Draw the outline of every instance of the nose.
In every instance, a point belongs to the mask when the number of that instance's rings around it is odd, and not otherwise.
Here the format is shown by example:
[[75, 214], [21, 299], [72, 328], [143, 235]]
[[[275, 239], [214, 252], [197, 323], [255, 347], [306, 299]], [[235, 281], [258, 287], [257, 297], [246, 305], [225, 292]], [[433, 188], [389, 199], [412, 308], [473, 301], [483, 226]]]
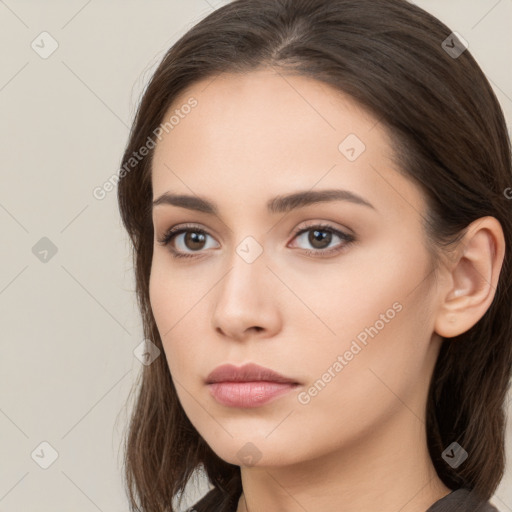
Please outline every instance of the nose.
[[279, 305], [279, 298], [277, 293], [280, 282], [266, 266], [266, 259], [261, 255], [254, 261], [250, 263], [246, 261], [235, 252], [230, 261], [231, 266], [216, 288], [217, 296], [213, 307], [212, 322], [213, 327], [220, 335], [240, 341], [255, 335], [259, 337], [270, 337], [275, 335], [281, 327], [281, 311]]

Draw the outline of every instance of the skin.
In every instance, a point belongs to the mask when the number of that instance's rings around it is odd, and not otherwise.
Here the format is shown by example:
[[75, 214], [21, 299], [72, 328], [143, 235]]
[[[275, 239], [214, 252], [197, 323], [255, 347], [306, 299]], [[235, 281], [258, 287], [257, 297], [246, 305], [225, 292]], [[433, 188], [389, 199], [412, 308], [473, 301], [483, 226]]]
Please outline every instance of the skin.
[[[312, 79], [262, 69], [244, 75], [225, 74], [194, 84], [175, 101], [165, 118], [193, 96], [199, 104], [156, 144], [152, 176], [154, 200], [166, 192], [202, 196], [218, 204], [218, 216], [165, 204], [153, 207], [155, 241], [150, 284], [151, 304], [178, 397], [191, 423], [219, 457], [241, 467], [243, 490], [237, 510], [255, 512], [337, 511], [421, 512], [450, 492], [437, 476], [426, 448], [425, 410], [428, 388], [443, 336], [451, 337], [466, 331], [482, 317], [492, 301], [504, 252], [503, 234], [497, 220], [489, 216], [472, 223], [460, 247], [435, 271], [421, 221], [427, 209], [421, 189], [397, 171], [391, 160], [392, 145], [383, 126], [347, 96]], [[204, 378], [220, 364], [254, 362], [300, 381], [300, 388], [254, 409], [226, 407], [210, 397]], [[371, 203], [374, 209], [347, 201], [318, 203], [283, 214], [266, 212], [268, 199], [293, 192], [334, 188], [352, 191]], [[299, 402], [298, 393], [308, 391], [349, 348], [355, 337], [378, 320], [397, 302], [402, 307], [378, 332], [306, 405]], [[307, 241], [309, 232], [294, 238], [295, 230], [313, 225], [318, 221], [357, 237], [339, 253], [321, 257], [321, 252], [346, 243], [335, 235], [323, 247]], [[196, 258], [173, 258], [169, 248], [157, 243], [169, 228], [193, 222], [209, 233], [202, 245], [186, 244], [185, 235], [178, 235], [170, 245]], [[352, 132], [367, 148], [352, 162], [337, 147]], [[236, 253], [237, 246], [250, 235], [264, 251], [250, 264]], [[242, 460], [240, 451], [254, 455], [252, 466]], [[317, 257], [304, 252], [317, 249]]]

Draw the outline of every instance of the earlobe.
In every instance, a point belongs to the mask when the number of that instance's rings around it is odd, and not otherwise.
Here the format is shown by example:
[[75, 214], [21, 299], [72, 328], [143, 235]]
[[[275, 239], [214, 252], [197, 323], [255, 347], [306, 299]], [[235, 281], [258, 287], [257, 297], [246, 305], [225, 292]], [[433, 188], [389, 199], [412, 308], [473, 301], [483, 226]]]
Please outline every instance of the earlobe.
[[460, 242], [456, 258], [447, 271], [448, 275], [444, 281], [447, 284], [439, 289], [439, 307], [435, 325], [435, 332], [441, 336], [447, 338], [459, 335], [467, 331], [482, 318], [490, 306], [494, 298], [505, 253], [505, 242], [502, 227], [498, 220], [493, 217], [484, 217], [474, 221], [468, 228], [466, 234]]

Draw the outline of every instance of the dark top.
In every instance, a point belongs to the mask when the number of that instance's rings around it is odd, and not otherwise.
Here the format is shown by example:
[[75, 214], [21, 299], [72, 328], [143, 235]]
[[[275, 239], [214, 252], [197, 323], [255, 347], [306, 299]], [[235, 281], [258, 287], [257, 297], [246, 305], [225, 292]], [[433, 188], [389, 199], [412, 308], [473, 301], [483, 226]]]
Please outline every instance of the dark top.
[[[492, 505], [487, 501], [481, 502], [467, 489], [462, 488], [453, 491], [430, 506], [426, 512], [499, 512], [497, 508]], [[212, 496], [215, 490], [211, 490], [199, 501], [194, 505], [185, 511], [188, 512], [196, 512], [201, 511], [216, 512], [216, 510], [211, 508], [204, 508]], [[229, 512], [235, 512], [237, 507], [236, 503]]]
[[469, 489], [462, 488], [452, 492], [433, 504], [426, 512], [495, 512], [499, 512], [497, 508], [492, 505], [487, 501], [479, 501]]

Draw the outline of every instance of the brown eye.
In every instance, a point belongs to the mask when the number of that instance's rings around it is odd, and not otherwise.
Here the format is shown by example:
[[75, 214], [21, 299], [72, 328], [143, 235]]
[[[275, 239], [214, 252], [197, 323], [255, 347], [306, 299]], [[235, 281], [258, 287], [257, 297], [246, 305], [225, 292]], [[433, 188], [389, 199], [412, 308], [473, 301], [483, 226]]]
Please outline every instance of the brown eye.
[[332, 233], [325, 230], [319, 230], [315, 229], [309, 231], [308, 241], [314, 248], [319, 249], [324, 249], [329, 246], [332, 239]]
[[[301, 229], [296, 233], [294, 238], [305, 240], [306, 245], [312, 246], [314, 250], [304, 249], [307, 255], [323, 257], [324, 256], [336, 254], [344, 249], [356, 240], [355, 236], [343, 232], [329, 225], [315, 225], [302, 229]], [[333, 242], [333, 237], [341, 240], [342, 241], [335, 246], [329, 249], [330, 244]], [[308, 233], [308, 237], [304, 238], [305, 233]]]
[[202, 254], [193, 254], [194, 252], [199, 253], [204, 252], [205, 246], [207, 242], [207, 237], [213, 238], [208, 233], [199, 227], [191, 226], [181, 226], [183, 227], [169, 229], [161, 239], [157, 241], [162, 245], [169, 246], [169, 249], [174, 257], [195, 257]]
[[204, 233], [197, 232], [193, 231], [187, 231], [183, 240], [185, 246], [192, 250], [199, 250], [203, 248], [206, 238]]

